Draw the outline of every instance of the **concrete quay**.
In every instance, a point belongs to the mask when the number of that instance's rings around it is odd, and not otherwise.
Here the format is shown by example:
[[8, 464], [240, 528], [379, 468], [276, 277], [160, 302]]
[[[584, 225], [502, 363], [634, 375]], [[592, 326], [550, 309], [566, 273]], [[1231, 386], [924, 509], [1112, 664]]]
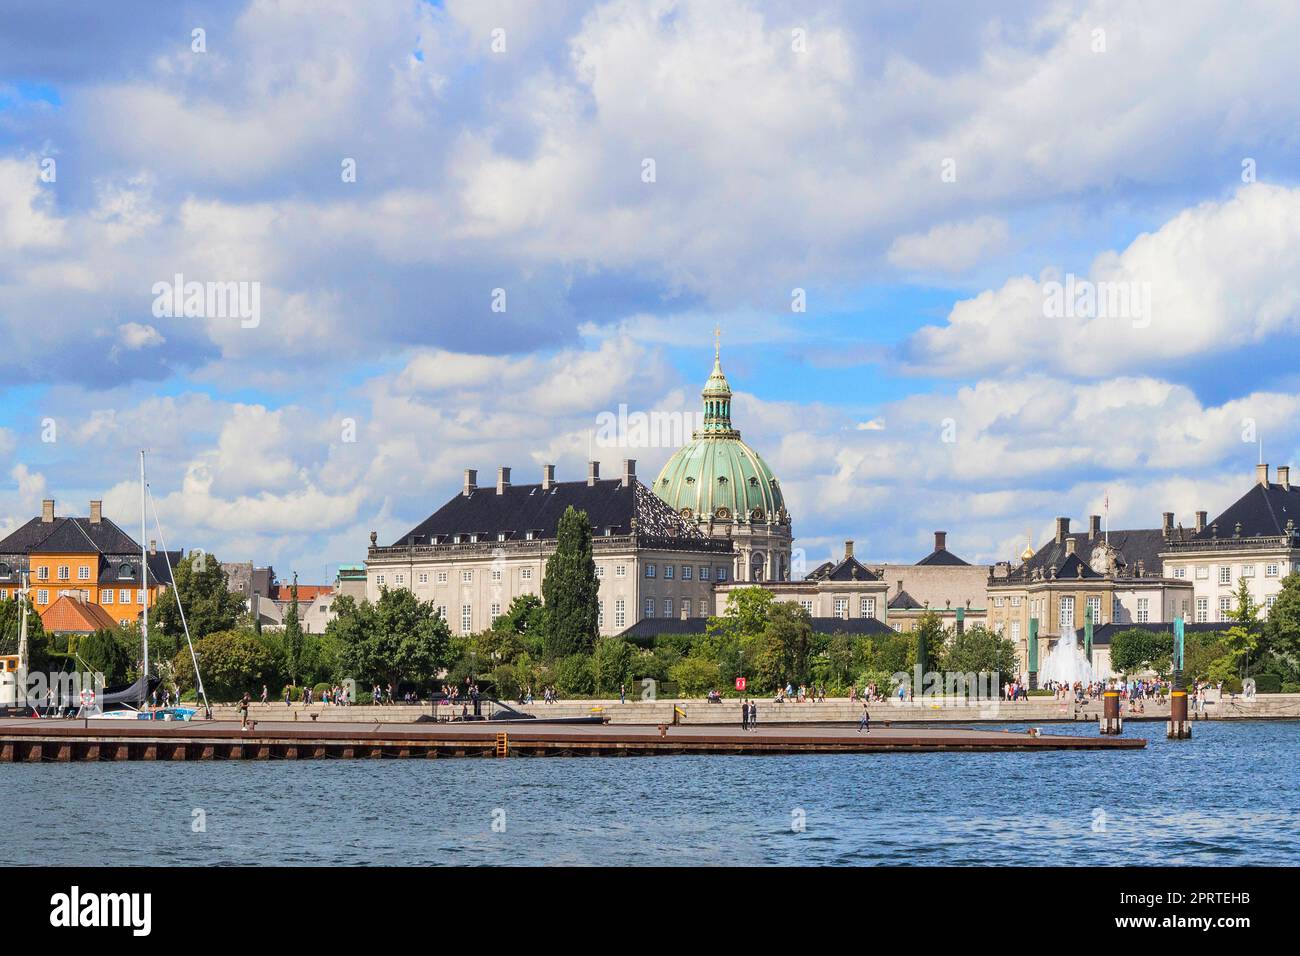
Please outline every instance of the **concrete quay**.
[[[990, 701], [969, 704], [951, 699], [936, 698], [908, 703], [895, 701], [872, 703], [869, 708], [873, 722], [938, 723], [1043, 723], [1099, 720], [1103, 712], [1100, 699], [1081, 705], [1038, 697], [1016, 702]], [[543, 718], [570, 718], [600, 714], [612, 724], [643, 725], [672, 724], [675, 708], [685, 712], [677, 718], [683, 725], [740, 725], [740, 700], [729, 698], [715, 705], [699, 699], [642, 700], [567, 700], [554, 703], [510, 704], [514, 709]], [[321, 723], [350, 722], [406, 723], [431, 714], [443, 718], [461, 714], [461, 707], [398, 704], [385, 706], [366, 705], [343, 707], [318, 703], [310, 705], [274, 703], [250, 705], [250, 718], [261, 721]], [[816, 703], [773, 703], [770, 698], [757, 700], [759, 725], [836, 724], [857, 723], [862, 707], [843, 698]], [[1247, 699], [1225, 695], [1223, 700], [1208, 702], [1204, 713], [1191, 712], [1190, 719], [1300, 719], [1300, 694], [1274, 694]], [[1121, 712], [1125, 720], [1169, 720], [1169, 704], [1145, 700], [1145, 714], [1131, 713], [1126, 701]], [[234, 704], [213, 705], [215, 719], [239, 720]]]

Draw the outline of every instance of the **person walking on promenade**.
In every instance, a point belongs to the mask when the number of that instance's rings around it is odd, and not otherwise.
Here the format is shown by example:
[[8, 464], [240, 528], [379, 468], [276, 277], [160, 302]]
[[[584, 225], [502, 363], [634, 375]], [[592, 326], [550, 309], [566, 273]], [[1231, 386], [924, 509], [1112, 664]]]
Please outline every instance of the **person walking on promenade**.
[[623, 682], [620, 685], [620, 703], [625, 705], [626, 701], [626, 686]]
[[261, 695], [261, 704], [266, 705], [268, 701], [268, 688], [266, 684], [263, 684]]
[[240, 714], [241, 724], [241, 730], [248, 730], [248, 712], [251, 699], [249, 694], [245, 692], [238, 703], [238, 709]]
[[868, 734], [870, 730], [870, 717], [866, 701], [864, 701], [863, 706], [862, 715], [859, 722], [858, 730], [859, 734], [865, 730]]
[[748, 700], [743, 700], [742, 703], [741, 713], [742, 721], [742, 730], [746, 732], [749, 728], [749, 724], [750, 706]]
[[758, 708], [756, 700], [750, 702], [749, 724], [748, 729], [753, 730], [757, 730]]
[[286, 685], [284, 689], [284, 702], [287, 708], [291, 706], [292, 693], [290, 687]]

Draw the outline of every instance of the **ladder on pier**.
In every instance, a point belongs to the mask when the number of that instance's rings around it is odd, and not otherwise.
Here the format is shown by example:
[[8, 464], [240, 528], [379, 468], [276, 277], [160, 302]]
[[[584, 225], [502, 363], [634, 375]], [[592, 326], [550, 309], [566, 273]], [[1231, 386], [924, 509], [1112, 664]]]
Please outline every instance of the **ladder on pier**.
[[500, 732], [495, 735], [495, 751], [497, 757], [507, 757], [509, 754], [509, 745], [508, 734], [504, 732]]

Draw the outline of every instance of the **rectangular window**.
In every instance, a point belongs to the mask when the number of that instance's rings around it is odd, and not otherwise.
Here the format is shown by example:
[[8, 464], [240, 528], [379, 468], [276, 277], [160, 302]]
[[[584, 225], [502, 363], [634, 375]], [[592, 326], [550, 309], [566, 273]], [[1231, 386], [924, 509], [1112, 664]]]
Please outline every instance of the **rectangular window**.
[[491, 616], [493, 623], [499, 617], [501, 616], [501, 603], [492, 603], [490, 607]]
[[1123, 606], [1119, 596], [1114, 596], [1112, 603], [1112, 622], [1121, 622], [1123, 617]]
[[605, 575], [605, 568], [601, 565], [597, 565], [595, 569], [595, 575], [597, 579], [603, 579]]
[[491, 581], [498, 582], [502, 580], [502, 571], [500, 567], [491, 567], [490, 577]]
[[811, 600], [805, 599], [800, 601], [800, 604], [803, 610], [810, 616], [812, 615], [813, 603]]
[[1181, 566], [1173, 568], [1173, 577], [1176, 579], [1186, 579], [1186, 568]]
[[385, 575], [381, 574], [376, 576], [376, 584], [381, 587], [385, 585], [386, 582]]
[[521, 568], [521, 580], [530, 581], [533, 575], [533, 569], [530, 567]]
[[37, 590], [37, 604], [49, 604], [49, 594], [48, 590], [42, 589]]
[[710, 570], [709, 566], [700, 566], [699, 571], [699, 579], [702, 581], [708, 581], [710, 578]]
[[1279, 571], [1279, 565], [1276, 563], [1266, 564], [1266, 572], [1265, 576], [1272, 578], [1278, 577]]
[[145, 604], [145, 591], [141, 589], [136, 591], [136, 603], [142, 606]]
[[104, 604], [113, 604], [114, 594], [113, 589], [107, 589], [102, 592], [101, 603]]
[[605, 605], [604, 601], [598, 601], [598, 626], [603, 628], [605, 623]]
[[1208, 622], [1208, 598], [1199, 596], [1196, 600], [1196, 623], [1204, 623]]
[[462, 570], [462, 583], [473, 583], [473, 570]]
[[84, 581], [90, 579], [90, 568], [87, 566], [80, 566], [78, 569], [78, 579]]
[[428, 576], [427, 572], [421, 572], [418, 576], [418, 584], [428, 584]]
[[461, 610], [461, 629], [462, 633], [470, 633], [472, 626], [472, 605], [468, 604], [463, 604]]
[[119, 594], [119, 603], [124, 604], [131, 604], [131, 592], [127, 589], [120, 589]]
[[843, 597], [836, 597], [834, 600], [834, 607], [833, 616], [838, 619], [846, 619], [848, 616], [848, 599]]
[[1012, 621], [1010, 627], [1010, 633], [1012, 641], [1018, 641], [1020, 637], [1020, 621]]
[[655, 602], [654, 598], [646, 598], [644, 604], [644, 617], [653, 619], [655, 610]]
[[1220, 566], [1219, 571], [1218, 580], [1220, 585], [1227, 585], [1231, 584], [1231, 566]]
[[1137, 623], [1149, 623], [1149, 598], [1138, 598], [1136, 604], [1137, 604], [1136, 619]]
[[49, 577], [49, 570], [47, 566], [42, 566], [37, 569], [37, 579], [40, 581], [46, 581]]
[[1195, 576], [1197, 580], [1208, 580], [1209, 576], [1209, 567], [1204, 565], [1200, 565], [1195, 568]]
[[709, 613], [708, 603], [705, 599], [701, 599], [697, 602], [698, 608], [698, 615], [701, 617], [706, 617]]
[[874, 597], [862, 596], [860, 599], [860, 617], [867, 618], [875, 618], [875, 613], [876, 605]]
[[669, 618], [673, 617], [674, 601], [670, 598], [665, 598], [663, 602], [664, 617]]
[[439, 605], [437, 608], [437, 613], [444, 621], [447, 620], [448, 610], [447, 605]]
[[687, 581], [691, 581], [693, 577], [693, 567], [689, 565], [682, 565], [682, 580]]
[[1101, 596], [1090, 596], [1086, 599], [1087, 609], [1091, 611], [1093, 624], [1098, 625], [1101, 623], [1100, 616], [1101, 600]]
[[1247, 565], [1242, 565], [1240, 569], [1240, 576], [1246, 578], [1253, 578], [1255, 575], [1255, 567], [1252, 563]]
[[999, 596], [994, 598], [994, 606], [1000, 608], [1004, 606], [1004, 598]]
[[663, 576], [665, 580], [670, 580], [674, 579], [675, 573], [675, 566], [670, 564], [664, 566], [664, 572]]
[[691, 603], [689, 599], [683, 599], [681, 603], [682, 611], [684, 617], [690, 617]]
[[1232, 600], [1231, 596], [1221, 596], [1219, 599], [1219, 621], [1228, 621], [1231, 608], [1231, 604]]
[[728, 571], [726, 567], [718, 567], [716, 570], [716, 580], [719, 582], [726, 582], [728, 579]]
[[1075, 601], [1073, 596], [1061, 596], [1059, 603], [1059, 619], [1060, 633], [1065, 634], [1071, 632], [1075, 629], [1074, 620]]
[[401, 586], [405, 584], [405, 578], [404, 574], [395, 574], [395, 585]]
[[626, 565], [620, 564], [615, 566], [615, 578], [622, 578], [626, 577]]
[[653, 563], [647, 563], [645, 566], [645, 578], [656, 578], [656, 565]]
[[1271, 611], [1277, 599], [1277, 595], [1269, 595], [1266, 599], [1266, 605], [1267, 609]]
[[58, 571], [58, 580], [65, 581], [70, 579], [69, 568], [68, 566], [59, 566]]
[[626, 620], [625, 605], [625, 601], [622, 597], [615, 601], [615, 627], [620, 630], [624, 628]]
[[1022, 596], [1013, 596], [1011, 599], [1011, 607], [1020, 607], [1022, 603]]
[[446, 584], [448, 581], [448, 574], [445, 570], [436, 572], [436, 584]]

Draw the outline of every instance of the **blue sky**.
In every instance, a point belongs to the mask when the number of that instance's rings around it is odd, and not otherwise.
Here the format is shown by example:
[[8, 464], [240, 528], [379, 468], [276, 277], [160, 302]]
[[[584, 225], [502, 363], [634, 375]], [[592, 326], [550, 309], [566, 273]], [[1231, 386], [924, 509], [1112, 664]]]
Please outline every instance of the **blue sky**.
[[[519, 481], [555, 461], [562, 475], [581, 476], [597, 416], [612, 409], [693, 410], [719, 325], [740, 428], [784, 482], [799, 544], [816, 564], [853, 537], [868, 560], [916, 560], [939, 528], [968, 560], [1010, 558], [1062, 513], [1083, 520], [1109, 493], [1113, 526], [1155, 526], [1162, 511], [1221, 510], [1248, 484], [1261, 436], [1268, 461], [1289, 463], [1297, 443], [1296, 335], [1300, 309], [1299, 67], [1292, 51], [1297, 14], [1208, 2], [1171, 19], [1149, 5], [1087, 1], [1021, 5], [653, 0], [594, 2], [304, 3], [44, 4], [19, 0], [0, 15], [0, 531], [27, 519], [50, 496], [66, 514], [99, 497], [124, 526], [135, 525], [134, 450], [147, 446], [169, 540], [321, 581], [362, 558], [369, 530], [394, 538], [459, 488], [461, 468], [512, 465]], [[156, 315], [153, 286], [179, 272], [191, 281], [257, 283], [259, 319]], [[1044, 288], [1063, 276], [1147, 290], [1150, 314], [1047, 316]], [[673, 448], [598, 448], [607, 469], [632, 456], [650, 478]]]

